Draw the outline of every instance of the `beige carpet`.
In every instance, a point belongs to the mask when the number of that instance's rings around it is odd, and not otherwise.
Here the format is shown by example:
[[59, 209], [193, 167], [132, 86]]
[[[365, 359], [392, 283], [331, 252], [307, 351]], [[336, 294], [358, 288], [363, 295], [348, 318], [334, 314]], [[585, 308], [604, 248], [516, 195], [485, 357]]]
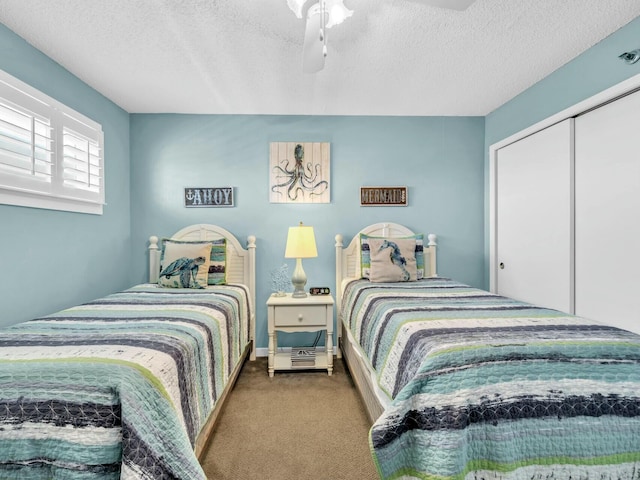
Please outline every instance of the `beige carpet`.
[[368, 442], [369, 425], [360, 399], [342, 359], [335, 359], [334, 373], [330, 378], [325, 371], [276, 372], [275, 378], [268, 378], [267, 359], [263, 357], [253, 362], [246, 362], [221, 414], [202, 462], [208, 478], [219, 480], [259, 479], [267, 480], [287, 479], [368, 480], [379, 479], [370, 452]]

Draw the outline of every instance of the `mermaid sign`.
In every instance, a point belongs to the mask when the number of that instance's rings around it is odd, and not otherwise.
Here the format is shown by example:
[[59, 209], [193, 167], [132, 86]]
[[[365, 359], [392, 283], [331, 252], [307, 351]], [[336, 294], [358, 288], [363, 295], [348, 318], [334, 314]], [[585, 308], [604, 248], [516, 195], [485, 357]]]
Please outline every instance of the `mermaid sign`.
[[374, 186], [368, 186], [366, 187], [361, 187], [360, 192], [361, 206], [408, 206], [407, 186]]

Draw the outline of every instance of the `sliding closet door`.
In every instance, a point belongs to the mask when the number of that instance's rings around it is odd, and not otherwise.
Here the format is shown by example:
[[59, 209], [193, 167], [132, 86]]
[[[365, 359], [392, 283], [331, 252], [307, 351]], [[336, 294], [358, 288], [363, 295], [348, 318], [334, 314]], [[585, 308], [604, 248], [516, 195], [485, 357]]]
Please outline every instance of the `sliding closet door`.
[[572, 164], [572, 137], [573, 119], [568, 119], [498, 150], [496, 162], [496, 227], [497, 293], [517, 299], [567, 312], [572, 312], [572, 191], [571, 186]]
[[577, 117], [575, 121], [576, 154], [575, 175], [576, 212], [575, 249], [576, 270], [575, 274], [576, 314], [608, 323], [640, 333], [640, 105], [640, 91]]

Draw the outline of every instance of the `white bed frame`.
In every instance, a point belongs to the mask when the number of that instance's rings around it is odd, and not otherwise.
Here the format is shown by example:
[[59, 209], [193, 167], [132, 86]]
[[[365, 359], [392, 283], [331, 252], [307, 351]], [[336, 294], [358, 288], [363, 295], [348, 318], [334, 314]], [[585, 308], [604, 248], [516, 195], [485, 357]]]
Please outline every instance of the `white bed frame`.
[[[389, 222], [369, 225], [356, 234], [345, 249], [343, 245], [343, 237], [339, 234], [335, 236], [336, 260], [336, 308], [338, 323], [338, 345], [344, 356], [351, 375], [364, 403], [370, 422], [373, 423], [383, 412], [389, 401], [388, 397], [378, 388], [375, 379], [375, 372], [371, 371], [360, 347], [354, 342], [349, 329], [345, 327], [342, 316], [342, 291], [344, 279], [361, 278], [360, 249], [360, 233], [378, 237], [397, 238], [411, 236], [415, 234], [412, 230], [399, 224]], [[425, 265], [425, 277], [437, 277], [436, 248], [436, 234], [429, 234], [427, 238], [428, 242], [424, 245]]]
[[[249, 321], [249, 335], [250, 341], [232, 374], [226, 387], [197, 437], [194, 449], [198, 459], [202, 460], [203, 454], [206, 450], [218, 417], [247, 357], [252, 361], [256, 359], [255, 335], [256, 275], [256, 262], [255, 258], [256, 242], [256, 237], [252, 235], [248, 236], [246, 250], [241, 244], [236, 237], [227, 230], [219, 226], [208, 224], [196, 224], [184, 228], [169, 237], [176, 240], [191, 241], [209, 241], [226, 238], [226, 267], [227, 283], [242, 284], [248, 287], [251, 317]], [[160, 239], [156, 236], [150, 236], [149, 241], [149, 283], [157, 283], [160, 270], [160, 257], [161, 253], [158, 243]]]

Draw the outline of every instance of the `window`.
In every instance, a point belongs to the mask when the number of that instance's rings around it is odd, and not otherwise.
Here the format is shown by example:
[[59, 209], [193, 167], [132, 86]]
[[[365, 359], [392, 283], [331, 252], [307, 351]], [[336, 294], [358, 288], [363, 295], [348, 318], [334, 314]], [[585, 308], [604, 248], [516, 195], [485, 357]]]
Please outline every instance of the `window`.
[[103, 133], [100, 125], [0, 70], [0, 203], [95, 214], [102, 214], [104, 200]]

